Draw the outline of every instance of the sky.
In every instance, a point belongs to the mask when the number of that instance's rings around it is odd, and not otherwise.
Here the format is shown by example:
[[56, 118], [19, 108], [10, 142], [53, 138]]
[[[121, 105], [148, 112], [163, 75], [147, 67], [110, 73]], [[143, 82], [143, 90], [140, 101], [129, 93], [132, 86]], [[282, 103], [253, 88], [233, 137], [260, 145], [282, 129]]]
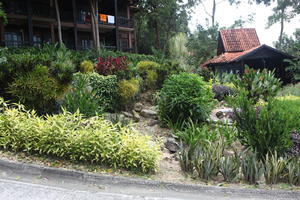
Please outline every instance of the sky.
[[[227, 1], [218, 4], [216, 12], [216, 22], [218, 22], [221, 27], [228, 27], [232, 25], [234, 21], [242, 17], [242, 19], [246, 20], [249, 14], [255, 13], [254, 17], [254, 21], [250, 24], [245, 24], [245, 28], [256, 28], [257, 33], [260, 40], [261, 44], [266, 44], [272, 46], [274, 41], [277, 41], [280, 33], [280, 24], [275, 24], [268, 29], [266, 28], [268, 17], [273, 13], [272, 9], [275, 5], [274, 2], [271, 6], [267, 7], [263, 4], [259, 5], [255, 4], [251, 5], [247, 4], [247, 0], [241, 0], [245, 3], [241, 3], [237, 8], [236, 4], [231, 6]], [[192, 18], [189, 24], [190, 29], [193, 31], [196, 29], [197, 24], [201, 24], [202, 26], [206, 26], [206, 18], [210, 19], [208, 15], [203, 11], [203, 5], [199, 5], [193, 9], [194, 11]], [[289, 35], [292, 35], [295, 31], [296, 28], [300, 28], [300, 16], [298, 16], [288, 23], [285, 24], [284, 32]], [[204, 4], [207, 11], [212, 11], [212, 0], [206, 0]]]

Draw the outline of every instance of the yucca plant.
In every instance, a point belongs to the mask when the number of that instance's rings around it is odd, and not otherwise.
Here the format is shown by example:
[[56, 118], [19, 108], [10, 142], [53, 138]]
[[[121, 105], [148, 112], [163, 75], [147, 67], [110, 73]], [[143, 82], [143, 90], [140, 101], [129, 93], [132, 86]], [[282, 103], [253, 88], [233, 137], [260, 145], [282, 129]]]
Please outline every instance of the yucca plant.
[[298, 157], [299, 158], [294, 158], [290, 159], [287, 165], [286, 166], [288, 181], [291, 185], [295, 185], [300, 186], [300, 158]]
[[179, 152], [179, 158], [180, 166], [182, 171], [188, 173], [193, 173], [194, 169], [194, 165], [192, 157], [194, 156], [194, 149], [189, 147], [185, 147], [181, 146], [181, 150]]
[[278, 157], [278, 155], [276, 151], [272, 154], [267, 154], [266, 157], [264, 165], [264, 176], [267, 184], [275, 184], [279, 182], [279, 180], [283, 178], [284, 176], [284, 170], [286, 166], [287, 160], [282, 157]]
[[259, 181], [262, 174], [262, 165], [261, 161], [259, 161], [257, 154], [249, 151], [250, 150], [246, 150], [246, 151], [242, 153], [241, 160], [241, 167], [244, 181], [250, 184], [255, 184]]
[[240, 164], [239, 159], [237, 156], [225, 156], [220, 159], [220, 173], [221, 173], [223, 177], [226, 182], [231, 182], [235, 181], [239, 173]]
[[196, 149], [195, 154], [194, 161], [193, 159], [194, 166], [198, 176], [200, 179], [209, 180], [218, 175], [219, 169], [220, 158], [221, 158], [223, 150], [223, 145], [220, 143], [210, 143], [209, 145], [205, 146], [200, 146]]

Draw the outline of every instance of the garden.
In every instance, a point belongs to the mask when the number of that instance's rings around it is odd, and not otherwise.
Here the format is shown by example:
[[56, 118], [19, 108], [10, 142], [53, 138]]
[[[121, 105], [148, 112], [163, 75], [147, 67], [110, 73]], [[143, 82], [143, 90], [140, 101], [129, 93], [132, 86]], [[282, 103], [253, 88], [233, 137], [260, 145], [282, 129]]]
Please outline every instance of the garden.
[[300, 188], [300, 84], [284, 85], [271, 71], [246, 68], [243, 76], [228, 74], [213, 74], [209, 70], [198, 67], [194, 71], [177, 61], [154, 56], [105, 51], [73, 51], [59, 45], [45, 45], [41, 47], [0, 49], [0, 64], [0, 154], [11, 152], [28, 156], [37, 156], [70, 162], [122, 170], [151, 177], [168, 171], [167, 165], [180, 170], [179, 174], [191, 180], [209, 184], [235, 184], [266, 185], [287, 184], [289, 188]]

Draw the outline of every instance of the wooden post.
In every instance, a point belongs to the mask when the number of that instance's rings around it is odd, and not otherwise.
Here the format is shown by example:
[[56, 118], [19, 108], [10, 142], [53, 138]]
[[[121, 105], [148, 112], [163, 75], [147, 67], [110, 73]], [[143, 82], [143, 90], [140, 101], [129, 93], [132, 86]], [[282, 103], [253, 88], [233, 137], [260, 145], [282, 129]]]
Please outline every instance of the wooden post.
[[4, 35], [4, 22], [2, 18], [0, 18], [0, 45], [1, 47], [5, 46]]
[[116, 45], [117, 49], [115, 50], [119, 51], [120, 50], [119, 43], [119, 29], [118, 31], [119, 27], [118, 14], [118, 7], [117, 3], [118, 5], [118, 0], [114, 0], [115, 14], [115, 25], [116, 29], [115, 27], [116, 41]]
[[76, 0], [72, 0], [73, 9], [73, 13], [74, 29], [74, 34], [75, 50], [78, 50], [78, 25], [77, 23], [78, 17], [77, 13]]
[[32, 46], [33, 46], [33, 29], [32, 14], [32, 6], [31, 2], [32, 4], [31, 0], [27, 0], [27, 5], [28, 13], [27, 15], [28, 29], [29, 45]]
[[54, 0], [56, 13], [57, 22], [58, 32], [59, 43], [62, 44], [63, 44], [62, 35], [61, 24], [60, 13], [59, 9], [58, 0]]
[[50, 25], [51, 34], [51, 38], [53, 44], [54, 43], [56, 42], [55, 35], [54, 25], [52, 22]]

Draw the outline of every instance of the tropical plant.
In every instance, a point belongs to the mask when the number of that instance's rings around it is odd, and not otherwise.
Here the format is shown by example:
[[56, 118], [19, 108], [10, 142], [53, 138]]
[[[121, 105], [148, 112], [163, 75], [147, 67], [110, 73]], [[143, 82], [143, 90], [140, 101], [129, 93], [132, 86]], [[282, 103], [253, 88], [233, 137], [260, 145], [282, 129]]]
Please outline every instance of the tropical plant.
[[115, 75], [116, 73], [124, 70], [127, 69], [127, 64], [126, 57], [118, 57], [114, 58], [110, 56], [106, 58], [100, 57], [98, 58], [98, 62], [95, 69], [100, 75]]
[[298, 157], [293, 157], [295, 158], [291, 158], [286, 166], [286, 168], [288, 176], [288, 181], [290, 184], [299, 186], [300, 184], [300, 158]]
[[252, 148], [252, 150], [256, 151], [259, 157], [262, 158], [268, 153], [277, 151], [280, 155], [288, 149], [291, 144], [291, 137], [290, 133], [292, 129], [293, 120], [290, 115], [290, 114], [283, 110], [281, 106], [281, 103], [275, 100], [269, 100], [268, 104], [262, 107], [258, 108], [254, 106], [252, 100], [249, 100], [245, 94], [241, 94], [241, 96], [235, 98], [235, 115], [237, 131], [237, 135], [242, 144]]
[[276, 78], [275, 79], [274, 72], [268, 71], [265, 69], [261, 71], [259, 70], [255, 70], [247, 67], [243, 76], [240, 77], [238, 76], [232, 80], [236, 87], [247, 92], [247, 96], [248, 98], [253, 100], [253, 103], [258, 103], [259, 99], [263, 99], [264, 101], [268, 101], [268, 98], [269, 99], [276, 96], [278, 91], [279, 91], [281, 84], [280, 80]]
[[89, 78], [88, 80], [89, 77], [83, 74], [77, 74], [74, 79], [72, 85], [70, 92], [66, 95], [62, 107], [66, 110], [72, 113], [77, 113], [75, 112], [79, 111], [86, 117], [90, 117], [95, 116], [102, 113], [104, 109], [105, 108], [98, 104], [99, 101], [95, 98], [96, 94], [96, 93], [90, 85]]

